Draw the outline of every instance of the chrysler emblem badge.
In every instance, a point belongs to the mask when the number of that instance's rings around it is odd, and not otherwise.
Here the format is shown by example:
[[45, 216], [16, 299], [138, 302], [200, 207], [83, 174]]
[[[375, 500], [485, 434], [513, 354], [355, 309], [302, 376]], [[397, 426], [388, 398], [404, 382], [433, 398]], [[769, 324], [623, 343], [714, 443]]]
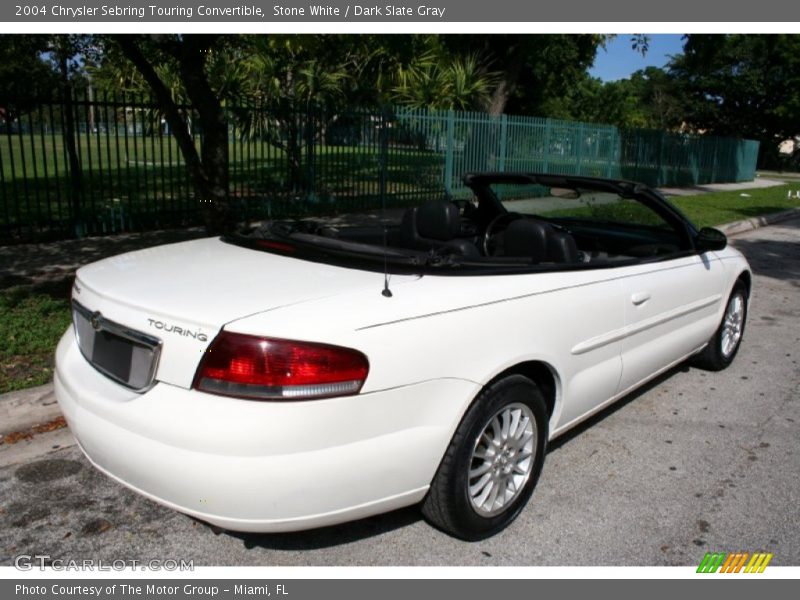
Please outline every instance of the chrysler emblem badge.
[[99, 330], [101, 325], [100, 321], [101, 317], [101, 313], [100, 312], [96, 312], [91, 315], [90, 319], [90, 323], [94, 330]]

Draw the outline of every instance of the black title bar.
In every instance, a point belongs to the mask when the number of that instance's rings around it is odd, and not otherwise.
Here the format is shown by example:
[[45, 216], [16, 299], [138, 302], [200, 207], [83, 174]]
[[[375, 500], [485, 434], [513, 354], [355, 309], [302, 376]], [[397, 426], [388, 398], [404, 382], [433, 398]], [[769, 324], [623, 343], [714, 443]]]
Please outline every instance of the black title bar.
[[141, 1], [79, 0], [37, 1], [13, 0], [0, 6], [0, 19], [4, 22], [64, 22], [85, 23], [120, 22], [245, 22], [254, 23], [287, 22], [370, 22], [378, 23], [443, 22], [778, 22], [785, 25], [800, 22], [800, 3], [783, 0], [726, 0], [673, 0], [669, 2], [633, 0], [560, 0], [556, 2], [544, 0], [444, 0], [377, 2], [342, 0], [327, 0], [318, 3], [299, 0], [246, 0], [240, 3], [233, 0], [147, 0]]

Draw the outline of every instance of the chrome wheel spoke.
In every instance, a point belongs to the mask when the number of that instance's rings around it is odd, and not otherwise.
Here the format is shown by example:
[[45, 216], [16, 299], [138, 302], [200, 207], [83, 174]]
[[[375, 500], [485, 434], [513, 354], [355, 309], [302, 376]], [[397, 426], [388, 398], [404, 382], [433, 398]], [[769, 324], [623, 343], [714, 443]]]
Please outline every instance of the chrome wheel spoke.
[[523, 437], [519, 439], [517, 443], [517, 447], [521, 449], [525, 448], [529, 441], [533, 439], [535, 433], [531, 430], [532, 431], [526, 431]]
[[483, 448], [482, 450], [480, 446], [473, 452], [473, 458], [481, 460], [491, 460], [496, 454], [491, 446]]
[[520, 431], [520, 423], [522, 419], [522, 411], [513, 411], [511, 416], [510, 433], [510, 437], [515, 440], [518, 436], [518, 431]]
[[510, 477], [507, 482], [506, 489], [507, 493], [510, 493], [510, 497], [513, 498], [518, 489], [514, 477]]
[[498, 446], [503, 438], [502, 433], [502, 426], [499, 419], [497, 415], [493, 419], [491, 425], [494, 435], [491, 442]]
[[490, 473], [486, 473], [474, 484], [470, 486], [469, 490], [471, 496], [479, 495], [485, 489], [487, 485], [492, 479]]
[[526, 416], [522, 415], [519, 421], [514, 437], [518, 446], [521, 442], [521, 440], [531, 426], [531, 420]]
[[500, 486], [495, 482], [489, 494], [488, 499], [485, 503], [485, 505], [489, 510], [493, 509], [497, 500]]
[[534, 449], [532, 448], [526, 448], [515, 456], [515, 464], [520, 464], [530, 460], [533, 455]]
[[472, 479], [480, 476], [492, 469], [492, 462], [487, 461], [475, 469], [471, 469], [469, 473], [469, 478]]
[[488, 484], [484, 487], [476, 500], [477, 504], [482, 507], [484, 506], [493, 489], [496, 489], [495, 481], [489, 480]]

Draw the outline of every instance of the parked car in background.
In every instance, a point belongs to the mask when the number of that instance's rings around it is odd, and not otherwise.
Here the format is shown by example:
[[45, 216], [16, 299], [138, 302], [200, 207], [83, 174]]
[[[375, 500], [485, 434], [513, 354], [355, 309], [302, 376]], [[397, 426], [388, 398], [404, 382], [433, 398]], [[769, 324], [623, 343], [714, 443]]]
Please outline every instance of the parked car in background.
[[73, 291], [73, 323], [57, 348], [56, 395], [71, 429], [90, 462], [113, 479], [162, 504], [229, 530], [292, 531], [343, 522], [418, 503], [431, 523], [454, 536], [471, 540], [493, 535], [513, 521], [531, 496], [543, 466], [548, 442], [671, 367], [689, 359], [708, 369], [722, 370], [733, 361], [742, 340], [751, 285], [749, 265], [718, 230], [696, 228], [656, 191], [629, 181], [536, 174], [479, 173], [467, 175], [468, 197], [435, 199], [404, 211], [401, 220], [364, 225], [342, 218], [336, 224], [308, 220], [271, 222], [234, 234], [147, 249], [104, 260], [79, 269]]

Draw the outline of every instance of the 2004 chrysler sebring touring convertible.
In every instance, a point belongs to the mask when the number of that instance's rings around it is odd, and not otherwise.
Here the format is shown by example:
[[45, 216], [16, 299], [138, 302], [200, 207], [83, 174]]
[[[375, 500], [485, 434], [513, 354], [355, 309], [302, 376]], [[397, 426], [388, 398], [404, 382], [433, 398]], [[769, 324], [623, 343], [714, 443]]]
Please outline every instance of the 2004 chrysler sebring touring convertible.
[[742, 339], [751, 284], [749, 265], [719, 230], [698, 230], [656, 191], [631, 182], [584, 177], [475, 172], [464, 177], [470, 197], [435, 199], [385, 218], [272, 221], [232, 234], [131, 252], [80, 268], [72, 291], [73, 324], [58, 345], [55, 383], [59, 404], [82, 450], [99, 470], [150, 499], [226, 529], [248, 531], [292, 531], [343, 522], [421, 502], [424, 515], [439, 528], [463, 539], [481, 539], [512, 523], [531, 495], [544, 462], [547, 442], [660, 373], [689, 358], [702, 367], [719, 371], [732, 363]]

